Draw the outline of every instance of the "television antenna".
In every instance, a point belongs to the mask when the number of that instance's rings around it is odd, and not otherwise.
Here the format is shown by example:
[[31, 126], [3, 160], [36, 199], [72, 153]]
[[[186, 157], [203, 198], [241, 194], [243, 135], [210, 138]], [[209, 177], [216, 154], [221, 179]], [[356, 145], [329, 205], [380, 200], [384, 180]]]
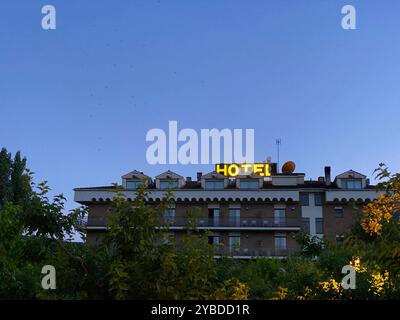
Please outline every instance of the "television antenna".
[[277, 138], [276, 140], [277, 152], [277, 172], [279, 172], [279, 168], [280, 154], [280, 146], [282, 142], [281, 143], [281, 138]]

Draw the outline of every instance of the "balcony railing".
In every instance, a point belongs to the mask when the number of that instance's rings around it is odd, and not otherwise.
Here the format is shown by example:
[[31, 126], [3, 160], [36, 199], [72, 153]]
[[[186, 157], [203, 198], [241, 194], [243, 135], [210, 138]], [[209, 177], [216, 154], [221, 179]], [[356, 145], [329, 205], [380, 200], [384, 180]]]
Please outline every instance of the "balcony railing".
[[83, 227], [106, 227], [107, 223], [107, 219], [104, 217], [93, 217], [91, 216], [87, 217], [87, 216], [84, 218], [79, 220], [79, 224]]
[[[300, 227], [301, 223], [300, 219], [292, 218], [283, 218], [277, 219], [273, 218], [246, 217], [238, 218], [213, 217], [215, 218], [199, 218], [195, 223], [196, 227], [213, 228], [256, 228], [289, 227]], [[177, 217], [173, 218], [166, 218], [162, 221], [167, 224], [171, 227], [184, 227], [188, 225], [188, 218], [182, 217]]]
[[292, 248], [283, 249], [273, 248], [264, 248], [260, 247], [256, 248], [243, 248], [241, 247], [236, 249], [230, 248], [221, 247], [216, 249], [216, 255], [219, 256], [247, 257], [283, 257], [287, 256], [296, 252], [296, 250]]
[[[212, 218], [199, 218], [194, 221], [192, 220], [196, 227], [203, 228], [255, 228], [301, 228], [301, 220], [294, 218], [278, 218], [280, 219], [272, 218], [247, 217], [235, 218], [216, 217]], [[184, 228], [190, 224], [189, 218], [185, 217], [173, 217], [169, 218], [164, 218], [160, 219], [161, 225], [166, 225], [171, 228]], [[89, 216], [86, 220], [82, 220], [81, 225], [87, 227], [105, 227], [107, 224], [107, 217], [93, 217]]]

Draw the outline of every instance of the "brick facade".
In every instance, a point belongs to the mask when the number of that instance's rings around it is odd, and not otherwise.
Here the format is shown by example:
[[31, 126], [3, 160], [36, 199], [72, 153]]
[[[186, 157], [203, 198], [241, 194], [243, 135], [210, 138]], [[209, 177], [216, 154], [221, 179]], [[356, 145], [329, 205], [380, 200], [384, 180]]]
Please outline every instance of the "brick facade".
[[[188, 209], [198, 208], [199, 216], [197, 227], [201, 236], [211, 235], [210, 242], [217, 242], [221, 254], [229, 254], [242, 258], [260, 256], [285, 256], [300, 249], [293, 236], [302, 230], [308, 230], [309, 235], [335, 242], [340, 242], [355, 220], [363, 204], [377, 196], [374, 186], [368, 184], [365, 176], [351, 170], [336, 177], [334, 181], [330, 181], [330, 168], [324, 170], [328, 175], [315, 181], [304, 181], [304, 174], [279, 174], [269, 180], [261, 181], [257, 189], [241, 189], [238, 179], [228, 179], [212, 173], [198, 177], [198, 181], [192, 181], [169, 171], [159, 176], [164, 179], [170, 177], [179, 180], [173, 191], [174, 204], [168, 214], [170, 232], [178, 244], [186, 223]], [[87, 241], [90, 245], [98, 245], [107, 230], [107, 222], [110, 215], [109, 204], [115, 193], [111, 187], [75, 188], [75, 201], [88, 206], [89, 214], [86, 225]], [[160, 190], [161, 182], [156, 179], [145, 183], [149, 191], [149, 205], [155, 205], [162, 197], [164, 191]], [[129, 190], [127, 182], [146, 175], [135, 171], [123, 176], [124, 194], [128, 200], [134, 199], [136, 190]], [[220, 189], [209, 189], [205, 187], [207, 181], [219, 181], [215, 179], [221, 179]], [[342, 189], [340, 185], [360, 186], [353, 189]], [[345, 184], [348, 179], [351, 183]], [[359, 209], [355, 209], [355, 203]]]

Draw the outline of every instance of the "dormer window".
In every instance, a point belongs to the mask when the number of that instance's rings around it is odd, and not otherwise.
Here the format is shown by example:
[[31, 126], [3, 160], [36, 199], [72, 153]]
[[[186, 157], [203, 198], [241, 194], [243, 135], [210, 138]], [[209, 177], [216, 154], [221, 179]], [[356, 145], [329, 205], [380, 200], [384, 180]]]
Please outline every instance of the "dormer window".
[[178, 187], [178, 180], [176, 179], [174, 180], [160, 180], [160, 189], [177, 189]]
[[349, 170], [337, 176], [336, 175], [335, 182], [336, 182], [338, 187], [349, 190], [358, 190], [366, 187], [366, 176], [353, 170]]
[[185, 183], [185, 178], [169, 170], [155, 177], [155, 184], [157, 189], [178, 189], [182, 187]]
[[240, 179], [240, 189], [259, 189], [259, 180], [257, 179]]
[[224, 181], [218, 180], [208, 180], [210, 181], [205, 181], [205, 189], [210, 190], [220, 189], [224, 189]]
[[140, 185], [144, 183], [147, 186], [151, 181], [150, 177], [136, 170], [134, 170], [122, 176], [122, 184], [125, 188], [127, 190], [136, 190], [139, 186]]
[[229, 179], [221, 174], [217, 173], [215, 171], [211, 172], [201, 176], [201, 187], [206, 190], [221, 190], [225, 188], [228, 184], [229, 183]]
[[361, 179], [342, 179], [341, 182], [341, 187], [345, 189], [361, 189], [362, 187], [362, 183]]
[[143, 184], [143, 181], [141, 180], [127, 180], [126, 183], [126, 189], [129, 190], [136, 190], [139, 186], [139, 185]]

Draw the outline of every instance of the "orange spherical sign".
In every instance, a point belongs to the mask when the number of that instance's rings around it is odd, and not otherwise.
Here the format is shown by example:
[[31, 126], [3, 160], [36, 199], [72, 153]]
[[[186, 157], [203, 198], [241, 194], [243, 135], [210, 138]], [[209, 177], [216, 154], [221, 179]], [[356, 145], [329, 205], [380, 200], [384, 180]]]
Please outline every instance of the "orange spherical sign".
[[282, 173], [289, 174], [293, 173], [295, 169], [295, 163], [292, 161], [287, 161], [287, 162], [283, 164], [282, 169]]

